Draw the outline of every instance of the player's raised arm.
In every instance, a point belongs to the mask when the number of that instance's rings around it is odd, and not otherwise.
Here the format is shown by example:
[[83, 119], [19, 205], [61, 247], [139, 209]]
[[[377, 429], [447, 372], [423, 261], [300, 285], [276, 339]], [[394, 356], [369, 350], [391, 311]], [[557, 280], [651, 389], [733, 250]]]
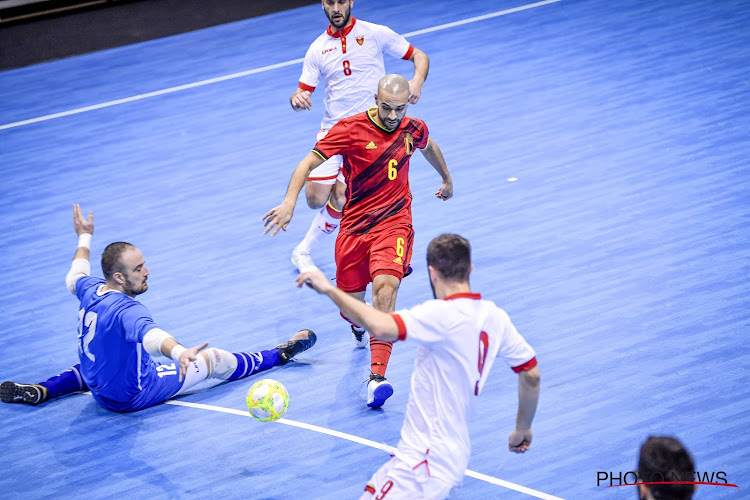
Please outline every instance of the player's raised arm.
[[416, 48], [415, 47], [410, 58], [409, 58], [414, 64], [414, 74], [412, 80], [409, 81], [409, 104], [416, 104], [421, 96], [421, 89], [423, 84], [427, 77], [429, 69], [429, 58], [424, 52]]
[[77, 250], [74, 255], [71, 267], [66, 277], [66, 284], [69, 290], [74, 295], [76, 291], [75, 286], [77, 280], [81, 277], [90, 275], [90, 264], [89, 260], [90, 254], [90, 245], [94, 229], [94, 219], [93, 212], [89, 212], [88, 219], [84, 218], [79, 205], [74, 203], [73, 208], [73, 223], [74, 229], [79, 238]]
[[292, 107], [295, 111], [310, 110], [312, 107], [311, 92], [298, 87], [295, 91], [290, 98], [290, 103]]
[[272, 209], [263, 216], [264, 225], [265, 229], [264, 234], [271, 232], [272, 237], [276, 235], [281, 228], [286, 232], [286, 228], [292, 217], [297, 198], [308, 177], [311, 170], [323, 163], [324, 159], [316, 153], [311, 151], [298, 165], [294, 171], [288, 186], [287, 192], [282, 204]]
[[444, 201], [450, 199], [453, 195], [453, 186], [452, 179], [441, 151], [436, 142], [431, 138], [430, 138], [426, 147], [420, 150], [425, 158], [441, 176], [443, 182], [440, 188], [435, 194], [436, 196]]
[[538, 402], [540, 386], [540, 371], [537, 366], [519, 373], [519, 383], [518, 387], [519, 401], [515, 431], [509, 436], [509, 450], [518, 453], [523, 453], [529, 450], [533, 436], [531, 426], [536, 410]]
[[346, 317], [367, 329], [374, 337], [386, 341], [398, 341], [398, 326], [391, 315], [377, 310], [334, 286], [323, 274], [320, 270], [301, 273], [296, 280], [298, 287], [302, 287], [305, 284], [322, 294], [328, 295]]

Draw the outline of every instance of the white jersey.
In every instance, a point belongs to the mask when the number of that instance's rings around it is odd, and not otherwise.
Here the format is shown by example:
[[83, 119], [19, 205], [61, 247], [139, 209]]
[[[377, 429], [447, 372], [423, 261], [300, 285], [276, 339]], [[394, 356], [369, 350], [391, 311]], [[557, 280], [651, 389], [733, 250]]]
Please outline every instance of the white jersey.
[[352, 18], [353, 24], [341, 32], [333, 32], [330, 27], [311, 44], [305, 56], [299, 88], [313, 92], [322, 78], [325, 85], [324, 112], [321, 128], [327, 130], [341, 119], [366, 110], [374, 106], [374, 95], [379, 81], [385, 74], [383, 56], [384, 52], [396, 58], [410, 59], [414, 49], [408, 41], [388, 27], [359, 20]]
[[500, 356], [516, 373], [536, 366], [535, 352], [514, 327], [506, 313], [490, 301], [481, 299], [479, 294], [465, 293], [451, 296], [443, 300], [431, 300], [408, 310], [397, 311], [393, 316], [399, 328], [399, 340], [408, 338], [420, 343], [411, 382], [411, 390], [396, 456], [414, 468], [425, 466], [431, 475], [456, 485], [461, 481], [469, 461], [470, 441], [467, 421], [492, 367], [495, 357]]

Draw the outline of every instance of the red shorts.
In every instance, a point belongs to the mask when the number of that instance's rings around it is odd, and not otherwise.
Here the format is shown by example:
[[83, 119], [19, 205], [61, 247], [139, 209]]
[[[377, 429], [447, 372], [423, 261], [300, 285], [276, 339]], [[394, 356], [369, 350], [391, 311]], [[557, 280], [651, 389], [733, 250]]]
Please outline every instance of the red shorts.
[[365, 291], [368, 284], [379, 274], [389, 274], [402, 279], [410, 262], [412, 252], [414, 233], [411, 224], [398, 224], [379, 231], [360, 235], [354, 235], [340, 232], [337, 238], [335, 250], [337, 288], [350, 293]]

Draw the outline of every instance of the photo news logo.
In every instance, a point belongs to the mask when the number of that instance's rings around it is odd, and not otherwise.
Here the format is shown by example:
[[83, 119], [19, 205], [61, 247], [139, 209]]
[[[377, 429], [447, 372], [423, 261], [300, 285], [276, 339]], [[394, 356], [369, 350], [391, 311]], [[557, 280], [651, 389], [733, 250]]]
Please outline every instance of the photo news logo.
[[675, 471], [665, 474], [659, 472], [655, 472], [646, 478], [641, 478], [636, 471], [617, 472], [607, 471], [597, 471], [597, 486], [611, 487], [643, 485], [682, 484], [721, 486], [738, 488], [739, 486], [735, 484], [729, 483], [726, 472], [722, 471], [714, 472], [704, 472], [696, 471], [691, 474], [680, 474]]

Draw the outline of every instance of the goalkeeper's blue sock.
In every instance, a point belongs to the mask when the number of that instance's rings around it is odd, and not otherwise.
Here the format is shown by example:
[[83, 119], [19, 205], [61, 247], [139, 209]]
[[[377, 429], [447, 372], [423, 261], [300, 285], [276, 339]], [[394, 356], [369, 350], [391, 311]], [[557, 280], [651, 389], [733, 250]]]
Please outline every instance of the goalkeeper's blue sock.
[[266, 370], [281, 363], [281, 360], [278, 353], [278, 349], [274, 349], [253, 353], [244, 352], [236, 353], [231, 353], [237, 358], [237, 368], [227, 380], [235, 380], [243, 378], [263, 370]]
[[38, 384], [46, 388], [48, 392], [48, 398], [52, 398], [78, 391], [88, 390], [88, 388], [82, 378], [80, 370], [80, 364], [78, 364], [60, 374], [52, 377], [45, 381]]

